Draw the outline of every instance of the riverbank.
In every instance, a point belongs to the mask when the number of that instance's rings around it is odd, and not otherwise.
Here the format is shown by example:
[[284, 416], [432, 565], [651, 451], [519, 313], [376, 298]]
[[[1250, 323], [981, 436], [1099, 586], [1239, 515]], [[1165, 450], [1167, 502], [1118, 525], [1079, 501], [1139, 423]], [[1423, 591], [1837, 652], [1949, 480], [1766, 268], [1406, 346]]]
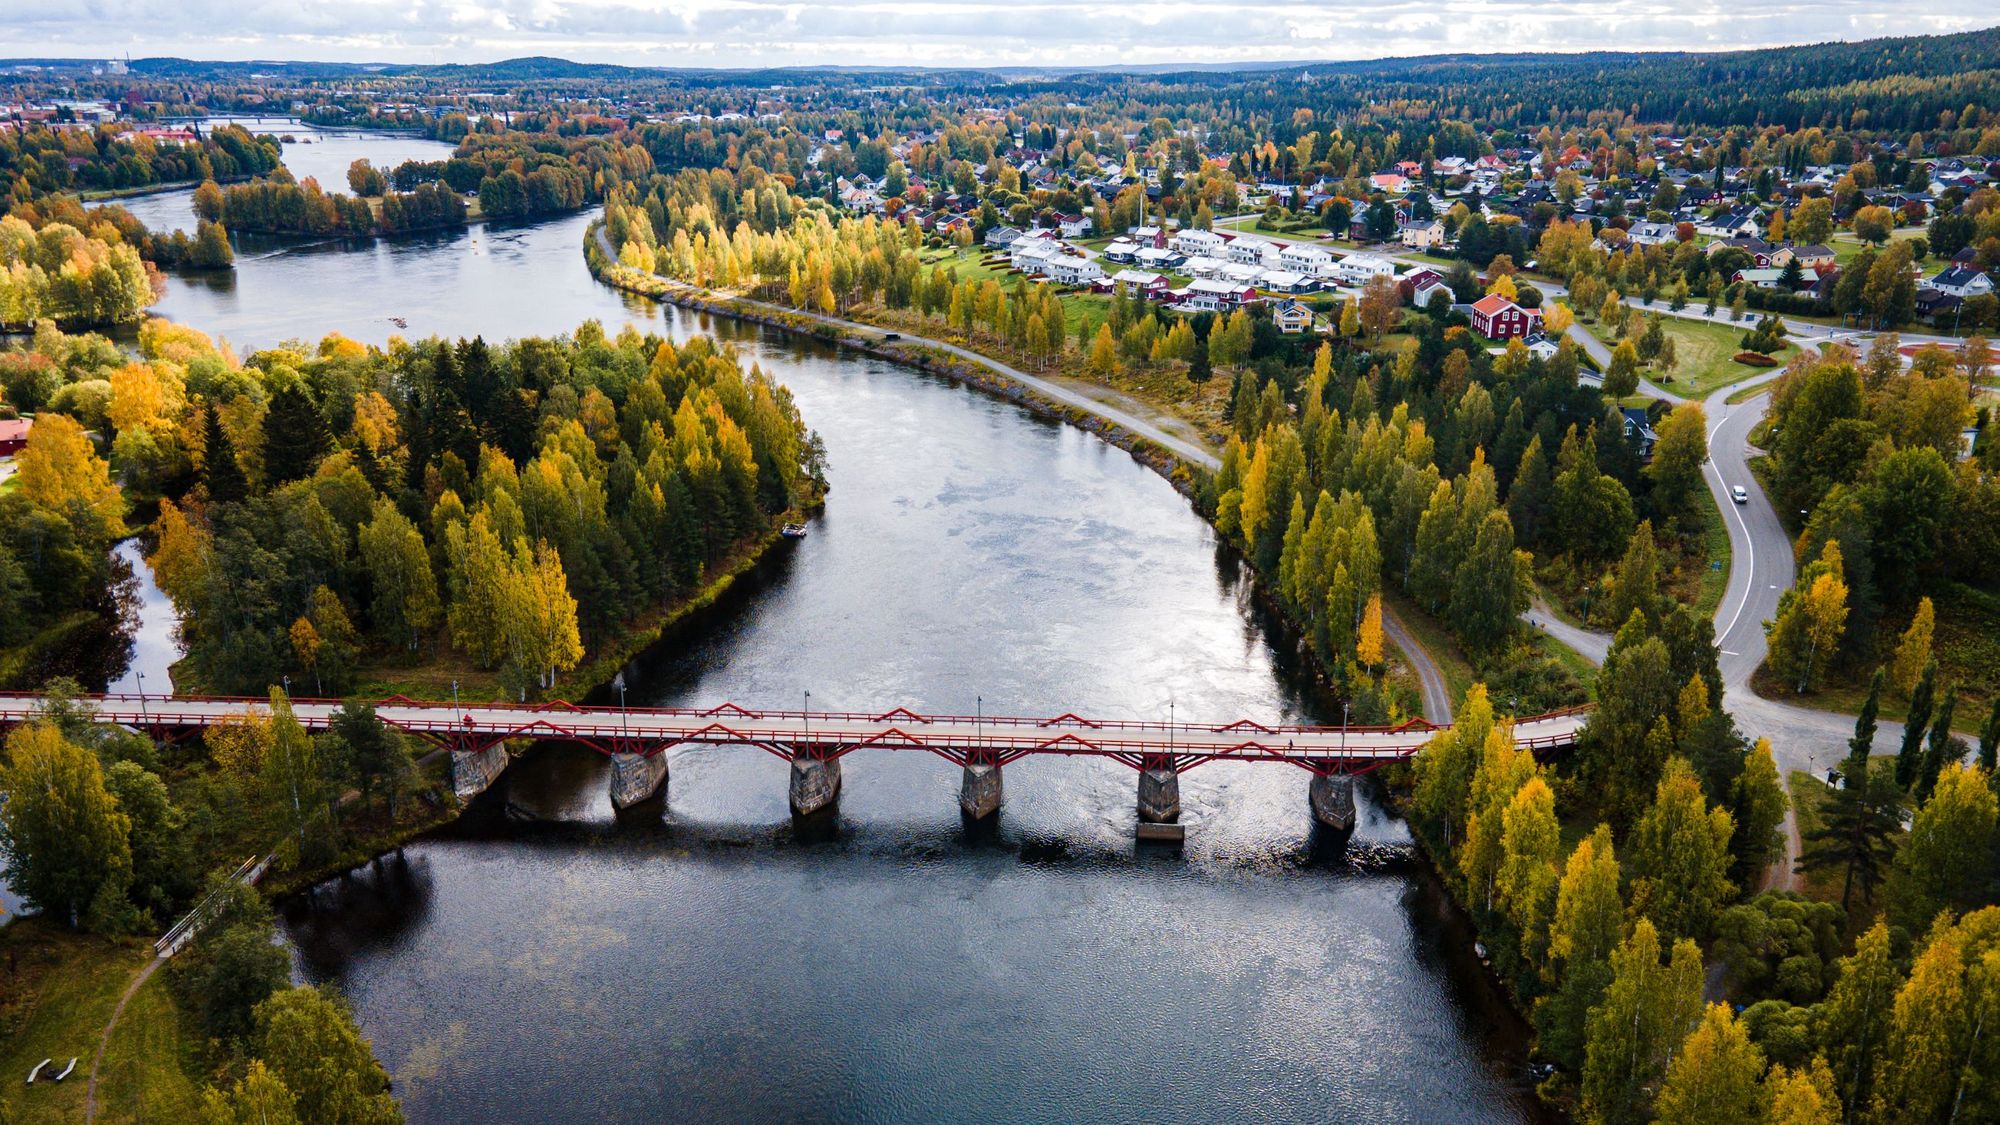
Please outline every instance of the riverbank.
[[590, 226], [584, 252], [593, 277], [610, 287], [691, 310], [796, 333], [951, 379], [1020, 405], [1034, 414], [1080, 428], [1129, 453], [1169, 481], [1183, 496], [1197, 497], [1201, 477], [1220, 464], [1215, 455], [1163, 432], [1141, 433], [1139, 427], [1155, 428], [1139, 419], [1114, 417], [1123, 413], [1049, 381], [1028, 376], [986, 356], [931, 341], [920, 342], [876, 326], [782, 308], [748, 298], [706, 290], [657, 275], [644, 274], [611, 261], [602, 248], [601, 224]]

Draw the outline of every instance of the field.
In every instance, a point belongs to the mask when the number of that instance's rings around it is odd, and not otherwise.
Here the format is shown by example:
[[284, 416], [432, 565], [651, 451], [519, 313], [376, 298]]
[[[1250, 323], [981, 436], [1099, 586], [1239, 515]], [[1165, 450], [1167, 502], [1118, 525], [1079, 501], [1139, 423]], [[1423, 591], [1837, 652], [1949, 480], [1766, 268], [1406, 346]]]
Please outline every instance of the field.
[[[1747, 328], [1665, 315], [1662, 329], [1675, 344], [1676, 366], [1670, 375], [1648, 375], [1655, 383], [1686, 397], [1701, 398], [1718, 389], [1772, 370], [1736, 362], [1733, 357], [1742, 350], [1741, 341]], [[1588, 329], [1609, 346], [1616, 346], [1616, 338], [1604, 324], [1591, 324]], [[1772, 357], [1781, 365], [1797, 352], [1797, 345], [1788, 344]]]
[[[148, 944], [123, 944], [66, 930], [41, 918], [19, 920], [0, 931], [0, 945], [7, 953], [9, 984], [0, 1014], [0, 1071], [10, 1076], [6, 1088], [14, 1122], [81, 1122], [90, 1066], [104, 1028], [120, 996], [153, 952]], [[194, 1117], [196, 1090], [187, 1073], [195, 1048], [166, 989], [164, 976], [157, 973], [129, 1001], [109, 1047], [100, 1077], [98, 1122], [185, 1121]], [[77, 1069], [63, 1084], [18, 1085], [35, 1063], [51, 1057], [57, 1070], [77, 1056]]]

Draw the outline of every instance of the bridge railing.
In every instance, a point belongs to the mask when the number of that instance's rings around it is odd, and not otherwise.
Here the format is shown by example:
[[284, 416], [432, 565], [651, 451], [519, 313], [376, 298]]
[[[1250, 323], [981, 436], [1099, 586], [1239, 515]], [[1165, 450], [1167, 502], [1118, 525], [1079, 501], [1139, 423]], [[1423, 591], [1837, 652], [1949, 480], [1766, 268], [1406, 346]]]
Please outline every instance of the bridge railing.
[[[563, 700], [527, 704], [411, 699], [402, 695], [371, 701], [374, 707], [446, 712], [448, 724], [462, 724], [461, 714], [497, 713], [544, 719], [553, 714], [584, 712], [641, 721], [647, 718], [726, 721], [731, 717], [763, 721], [914, 724], [920, 727], [940, 725], [1006, 728], [1047, 728], [1070, 727], [1106, 731], [1168, 732], [1210, 735], [1239, 731], [1247, 736], [1320, 735], [1343, 729], [1356, 736], [1428, 732], [1438, 728], [1419, 717], [1396, 725], [1329, 725], [1262, 722], [1243, 718], [1228, 723], [1172, 722], [1152, 719], [1094, 718], [1068, 713], [1053, 717], [1002, 715], [923, 714], [902, 707], [883, 712], [749, 708], [729, 702], [706, 708], [580, 707]], [[124, 705], [115, 709], [95, 708], [102, 717], [160, 722], [190, 715], [173, 713], [177, 704], [268, 706], [268, 697], [228, 695], [192, 696], [154, 693], [107, 693], [78, 698], [84, 703]], [[1516, 727], [1549, 721], [1588, 711], [1589, 704], [1514, 719]], [[0, 693], [0, 715], [19, 711], [8, 702], [39, 709], [41, 696]], [[348, 700], [294, 695], [292, 705], [306, 708], [341, 707]]]

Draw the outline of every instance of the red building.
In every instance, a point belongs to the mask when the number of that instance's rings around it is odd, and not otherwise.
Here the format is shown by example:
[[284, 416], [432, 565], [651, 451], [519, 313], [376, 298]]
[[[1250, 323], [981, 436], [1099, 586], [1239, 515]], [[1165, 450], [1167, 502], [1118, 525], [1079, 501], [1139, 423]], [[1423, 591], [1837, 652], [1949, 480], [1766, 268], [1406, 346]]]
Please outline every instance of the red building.
[[17, 453], [25, 446], [31, 426], [31, 419], [5, 419], [0, 421], [0, 456], [11, 456]]
[[1473, 329], [1489, 339], [1508, 340], [1525, 337], [1534, 331], [1539, 322], [1539, 310], [1526, 309], [1500, 294], [1490, 294], [1471, 306], [1471, 321]]

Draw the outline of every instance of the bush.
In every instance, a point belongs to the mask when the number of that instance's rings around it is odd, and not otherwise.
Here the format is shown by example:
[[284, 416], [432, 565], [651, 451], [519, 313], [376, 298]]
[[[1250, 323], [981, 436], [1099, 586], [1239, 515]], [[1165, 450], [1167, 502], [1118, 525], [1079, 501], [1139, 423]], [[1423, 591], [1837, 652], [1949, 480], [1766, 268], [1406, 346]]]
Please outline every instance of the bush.
[[1762, 367], [1771, 367], [1779, 365], [1779, 361], [1773, 357], [1752, 351], [1742, 351], [1733, 356], [1736, 362], [1748, 365]]

